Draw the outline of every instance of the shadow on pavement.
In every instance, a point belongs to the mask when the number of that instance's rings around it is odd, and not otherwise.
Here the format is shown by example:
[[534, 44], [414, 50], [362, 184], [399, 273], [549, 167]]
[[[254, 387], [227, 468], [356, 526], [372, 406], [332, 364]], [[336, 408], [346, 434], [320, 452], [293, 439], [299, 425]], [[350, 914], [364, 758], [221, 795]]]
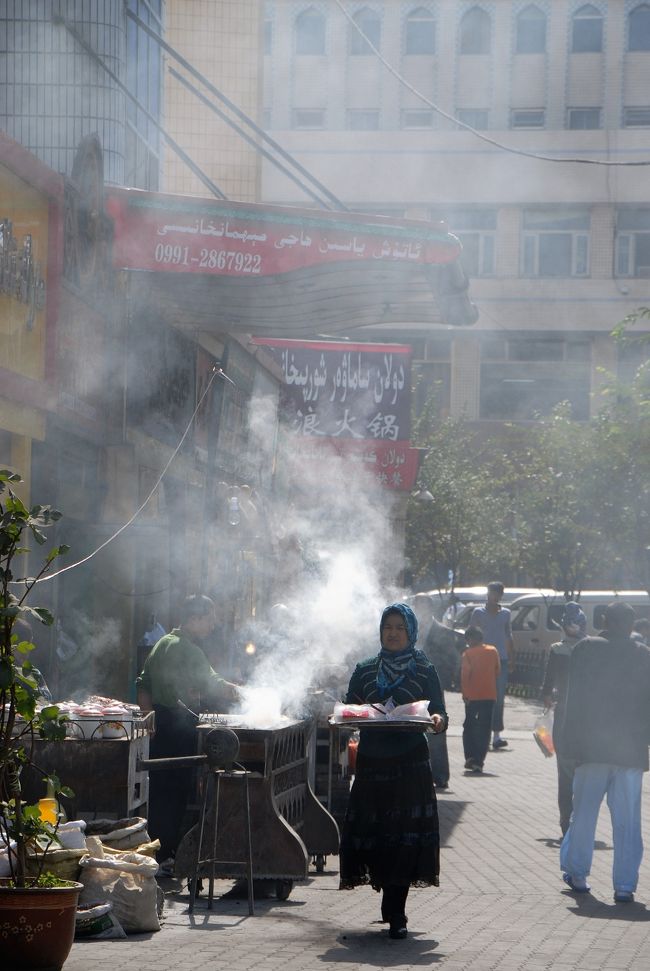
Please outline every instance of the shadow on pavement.
[[[551, 848], [557, 848], [561, 845], [562, 839], [561, 837], [545, 837], [543, 838], [537, 838], [536, 841], [542, 843]], [[613, 846], [602, 841], [596, 840], [594, 843], [594, 850], [606, 850], [610, 851], [613, 850]]]
[[317, 957], [324, 963], [332, 963], [351, 964], [355, 966], [385, 968], [409, 966], [431, 966], [442, 960], [447, 955], [434, 953], [439, 944], [436, 939], [422, 937], [415, 932], [404, 941], [394, 941], [389, 938], [387, 929], [375, 932], [348, 933], [337, 938], [338, 947], [332, 947]]
[[[580, 917], [592, 918], [606, 920], [614, 920], [632, 922], [650, 922], [650, 914], [644, 903], [637, 902], [625, 904], [607, 903], [596, 899], [591, 895], [586, 894], [575, 900], [575, 906], [569, 908], [569, 912]], [[563, 895], [569, 897], [572, 893], [568, 892]]]
[[451, 799], [447, 796], [444, 798], [438, 798], [437, 802], [439, 819], [441, 844], [446, 842], [453, 832], [455, 828], [459, 823], [469, 802]]

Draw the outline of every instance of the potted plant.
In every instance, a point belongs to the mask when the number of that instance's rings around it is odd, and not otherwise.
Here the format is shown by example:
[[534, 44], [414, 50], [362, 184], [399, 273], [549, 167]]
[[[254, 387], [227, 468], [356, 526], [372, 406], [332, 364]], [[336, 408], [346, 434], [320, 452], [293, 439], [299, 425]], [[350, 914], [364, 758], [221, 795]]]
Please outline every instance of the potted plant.
[[[38, 670], [29, 658], [35, 646], [18, 634], [19, 620], [35, 621], [50, 625], [54, 619], [47, 609], [27, 604], [32, 589], [58, 556], [69, 548], [59, 545], [48, 552], [37, 576], [17, 579], [14, 574], [15, 564], [29, 551], [24, 544], [30, 538], [40, 545], [46, 544], [45, 530], [60, 518], [60, 513], [48, 506], [35, 506], [29, 511], [10, 486], [21, 481], [20, 475], [0, 468], [0, 847], [9, 873], [0, 880], [0, 951], [4, 967], [15, 969], [60, 969], [65, 961], [73, 942], [76, 910], [81, 884], [59, 878], [44, 871], [49, 846], [58, 845], [57, 826], [43, 818], [39, 805], [25, 805], [21, 791], [21, 774], [27, 766], [33, 765], [34, 738], [56, 739], [65, 737], [65, 723], [57, 707], [51, 704], [39, 705], [40, 687]], [[44, 779], [56, 795], [72, 795], [52, 776]]]

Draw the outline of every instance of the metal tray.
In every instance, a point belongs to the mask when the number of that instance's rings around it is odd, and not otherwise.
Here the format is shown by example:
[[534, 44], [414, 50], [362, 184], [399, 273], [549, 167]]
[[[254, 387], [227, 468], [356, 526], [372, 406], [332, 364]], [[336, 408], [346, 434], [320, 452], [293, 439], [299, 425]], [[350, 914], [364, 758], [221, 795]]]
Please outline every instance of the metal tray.
[[420, 732], [427, 731], [433, 731], [434, 726], [430, 719], [390, 719], [382, 720], [378, 719], [356, 718], [347, 718], [341, 721], [334, 721], [331, 717], [327, 720], [331, 726], [342, 728], [349, 727], [356, 729], [372, 729], [410, 731]]

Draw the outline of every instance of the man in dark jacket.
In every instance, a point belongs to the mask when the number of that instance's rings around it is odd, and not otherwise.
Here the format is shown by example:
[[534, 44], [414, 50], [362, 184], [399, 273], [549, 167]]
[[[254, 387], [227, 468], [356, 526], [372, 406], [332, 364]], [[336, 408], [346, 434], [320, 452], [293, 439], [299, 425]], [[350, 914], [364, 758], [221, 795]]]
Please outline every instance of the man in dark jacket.
[[577, 602], [570, 601], [565, 606], [560, 623], [564, 636], [561, 641], [554, 643], [550, 649], [542, 692], [542, 697], [545, 707], [550, 708], [555, 704], [553, 727], [553, 742], [555, 747], [558, 778], [558, 802], [562, 835], [567, 831], [572, 811], [574, 762], [565, 758], [562, 746], [562, 729], [565, 717], [570, 658], [575, 645], [585, 637], [587, 624], [585, 615]]
[[634, 609], [626, 603], [614, 602], [605, 609], [606, 628], [601, 636], [585, 638], [574, 647], [569, 664], [569, 677], [562, 740], [564, 758], [574, 760], [576, 767], [573, 786], [573, 815], [560, 849], [560, 863], [565, 882], [576, 892], [589, 892], [587, 878], [591, 867], [595, 832], [600, 806], [606, 794], [612, 821], [614, 852], [613, 871], [614, 899], [618, 902], [631, 902], [634, 898], [643, 851], [641, 832], [641, 797], [643, 772], [648, 770], [648, 746], [650, 739], [650, 648], [630, 637], [635, 617]]

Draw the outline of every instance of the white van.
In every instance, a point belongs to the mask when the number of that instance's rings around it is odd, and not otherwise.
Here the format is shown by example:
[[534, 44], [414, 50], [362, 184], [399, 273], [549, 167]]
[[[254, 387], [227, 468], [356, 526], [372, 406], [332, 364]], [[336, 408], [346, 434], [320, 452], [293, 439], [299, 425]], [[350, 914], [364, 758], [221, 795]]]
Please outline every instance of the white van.
[[[456, 592], [465, 605], [458, 613], [454, 621], [454, 628], [463, 631], [469, 626], [473, 610], [478, 606], [483, 606], [487, 601], [487, 587], [467, 588], [480, 591], [479, 594], [471, 597], [463, 596], [457, 591]], [[557, 596], [554, 590], [535, 588], [512, 588], [506, 587], [500, 601], [501, 605], [510, 608], [512, 604], [526, 595], [533, 595], [542, 597], [549, 596]]]
[[[485, 604], [487, 600], [487, 584], [469, 587], [458, 587], [454, 588], [454, 594], [463, 605], [467, 605], [466, 609], [459, 610], [453, 625], [462, 630], [469, 622], [469, 617], [474, 607]], [[441, 620], [450, 601], [451, 591], [433, 589], [426, 593], [432, 599], [435, 617]], [[552, 592], [535, 588], [516, 588], [506, 587], [500, 602], [505, 606], [509, 606], [513, 601], [526, 594], [532, 594]]]
[[[556, 592], [546, 592], [542, 595], [538, 594], [522, 596], [508, 606], [511, 611], [513, 639], [518, 666], [533, 654], [541, 653], [545, 659], [552, 644], [560, 640], [563, 635], [560, 624], [566, 601], [564, 595]], [[596, 634], [603, 629], [605, 608], [614, 601], [626, 602], [633, 606], [638, 617], [650, 617], [650, 597], [646, 591], [584, 591], [575, 598], [586, 615], [588, 635]]]

